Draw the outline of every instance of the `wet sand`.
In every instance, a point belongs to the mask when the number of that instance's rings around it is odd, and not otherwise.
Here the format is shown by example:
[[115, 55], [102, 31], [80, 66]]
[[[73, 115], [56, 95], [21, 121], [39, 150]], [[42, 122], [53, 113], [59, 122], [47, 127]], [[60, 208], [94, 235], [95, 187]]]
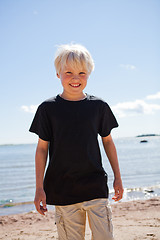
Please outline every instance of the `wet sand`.
[[[160, 199], [159, 197], [147, 200], [137, 200], [129, 202], [125, 202], [117, 203], [112, 205], [112, 211], [114, 232], [115, 240], [160, 240]], [[0, 239], [11, 240], [41, 240], [58, 239], [57, 234], [54, 211], [49, 211], [46, 216], [42, 216], [34, 211], [28, 213], [4, 216], [0, 216]], [[86, 240], [91, 240], [91, 235], [90, 230], [87, 222], [86, 233]]]

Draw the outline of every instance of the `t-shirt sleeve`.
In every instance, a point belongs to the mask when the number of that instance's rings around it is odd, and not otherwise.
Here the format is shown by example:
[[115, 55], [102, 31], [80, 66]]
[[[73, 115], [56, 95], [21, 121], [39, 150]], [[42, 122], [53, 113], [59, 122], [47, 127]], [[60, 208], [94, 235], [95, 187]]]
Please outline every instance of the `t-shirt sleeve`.
[[40, 138], [45, 141], [50, 141], [51, 137], [51, 128], [49, 119], [46, 111], [45, 106], [44, 104], [41, 104], [38, 108], [34, 117], [31, 125], [29, 131], [34, 133], [38, 135], [39, 137]]
[[104, 102], [102, 107], [101, 110], [101, 116], [99, 129], [99, 133], [101, 137], [105, 137], [108, 136], [113, 128], [118, 127], [118, 124], [116, 119], [113, 113], [108, 104]]

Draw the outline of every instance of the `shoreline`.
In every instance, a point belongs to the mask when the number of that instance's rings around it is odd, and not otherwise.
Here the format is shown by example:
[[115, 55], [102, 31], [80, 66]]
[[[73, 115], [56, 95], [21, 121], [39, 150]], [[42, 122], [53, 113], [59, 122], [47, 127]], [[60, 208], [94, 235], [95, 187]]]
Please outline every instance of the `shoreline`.
[[[152, 198], [160, 198], [160, 186], [158, 183], [158, 185], [147, 187], [129, 188], [125, 188], [124, 190], [123, 199], [119, 202], [129, 202], [143, 200], [148, 200]], [[34, 202], [32, 201], [16, 202], [8, 201], [8, 202], [1, 204], [0, 205], [0, 216], [7, 216], [11, 215], [27, 213], [35, 210]], [[109, 197], [109, 201], [111, 205], [115, 205], [116, 204], [112, 199], [112, 198], [114, 195], [114, 190], [110, 190]], [[54, 210], [54, 206], [52, 205], [47, 205], [47, 208], [50, 210]], [[158, 190], [157, 192], [155, 191]]]
[[[111, 204], [112, 208], [113, 225], [114, 229], [115, 240], [139, 240], [148, 239], [156, 240], [160, 239], [160, 214], [159, 216], [160, 208], [160, 197], [156, 197], [146, 200], [136, 200], [124, 202], [120, 202], [115, 204]], [[10, 240], [15, 239], [23, 240], [46, 239], [57, 239], [57, 231], [55, 223], [54, 210], [50, 211], [44, 216], [42, 216], [35, 211], [33, 211], [26, 213], [16, 214], [12, 215], [0, 216], [0, 239]], [[87, 222], [86, 231], [86, 240], [90, 240], [90, 230]]]

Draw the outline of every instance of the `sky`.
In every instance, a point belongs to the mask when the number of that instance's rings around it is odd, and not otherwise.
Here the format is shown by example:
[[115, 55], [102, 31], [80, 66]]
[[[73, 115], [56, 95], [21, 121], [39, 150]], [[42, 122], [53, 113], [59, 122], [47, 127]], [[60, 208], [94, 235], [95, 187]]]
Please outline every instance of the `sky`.
[[32, 143], [37, 142], [37, 136], [28, 131], [35, 113], [37, 106], [45, 100], [62, 92], [60, 81], [56, 76], [54, 65], [54, 56], [58, 45], [70, 43], [78, 43], [83, 45], [90, 51], [95, 63], [95, 69], [89, 79], [85, 92], [94, 95], [103, 99], [109, 104], [116, 117], [119, 124], [118, 128], [112, 130], [112, 134], [113, 138], [125, 137], [133, 137], [140, 134], [160, 134], [160, 19], [160, 0], [136, 0], [132, 1], [128, 0], [83, 0], [79, 1], [73, 0], [1, 0], [0, 5], [0, 105], [1, 112], [0, 123], [0, 144], [9, 144]]

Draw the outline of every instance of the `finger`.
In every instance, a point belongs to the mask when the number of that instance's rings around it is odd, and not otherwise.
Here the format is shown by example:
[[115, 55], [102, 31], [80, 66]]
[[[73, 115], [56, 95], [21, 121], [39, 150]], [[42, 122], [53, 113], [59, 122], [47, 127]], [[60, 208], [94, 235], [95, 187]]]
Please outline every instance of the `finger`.
[[36, 201], [35, 199], [34, 203], [37, 211], [42, 215], [44, 215], [44, 213], [41, 208], [40, 203], [40, 201]]
[[44, 211], [47, 211], [46, 203], [46, 199], [43, 199], [42, 202], [42, 204]]
[[116, 188], [115, 193], [115, 194], [112, 199], [115, 201], [118, 201], [122, 199], [123, 195], [123, 189], [118, 190], [120, 189], [117, 190]]
[[118, 193], [116, 191], [115, 194], [112, 198], [113, 200], [117, 201], [119, 197]]
[[39, 210], [38, 212], [42, 215], [46, 215], [43, 213], [45, 212], [43, 208], [44, 207], [40, 205]]
[[118, 201], [119, 197], [119, 192], [117, 188], [115, 188], [115, 193], [112, 199], [115, 201]]
[[123, 192], [124, 192], [123, 188], [119, 188], [118, 191], [120, 198], [124, 197], [123, 196]]
[[119, 194], [120, 195], [120, 199], [124, 198], [123, 197], [123, 194], [124, 190], [122, 188]]
[[112, 198], [115, 202], [120, 200], [119, 197], [120, 196], [113, 196]]
[[114, 197], [117, 198], [119, 196], [119, 192], [116, 188], [115, 191]]
[[43, 206], [40, 205], [40, 210], [43, 216], [44, 215], [46, 214], [44, 213], [48, 210], [46, 209], [44, 209]]

